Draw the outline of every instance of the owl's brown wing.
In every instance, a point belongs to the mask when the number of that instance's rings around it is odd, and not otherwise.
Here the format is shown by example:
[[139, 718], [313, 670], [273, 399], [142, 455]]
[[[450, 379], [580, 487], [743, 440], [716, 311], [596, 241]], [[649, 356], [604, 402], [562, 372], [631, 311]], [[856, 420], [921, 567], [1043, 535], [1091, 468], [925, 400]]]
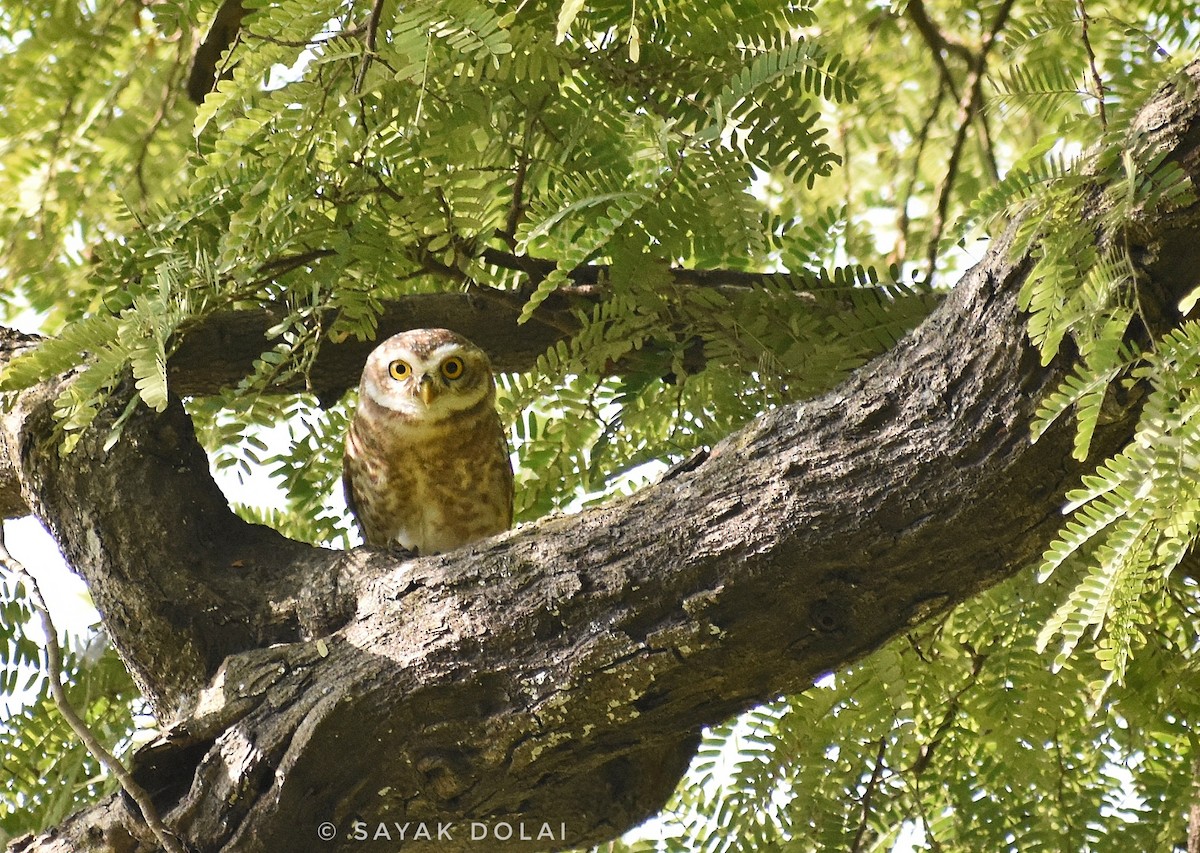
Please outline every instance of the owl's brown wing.
[[344, 459], [342, 481], [345, 502], [358, 529], [360, 534], [365, 540], [366, 534], [359, 517], [359, 513], [354, 494], [354, 490], [347, 460]]
[[407, 548], [395, 542], [381, 543], [373, 543], [367, 531], [365, 524], [360, 516], [355, 497], [352, 478], [350, 474], [349, 466], [344, 461], [342, 481], [345, 500], [348, 508], [363, 540], [366, 544], [378, 547], [386, 547], [408, 559], [421, 555], [417, 548]]
[[504, 430], [497, 417], [498, 437], [498, 454], [506, 475], [502, 477], [502, 487], [505, 492], [504, 499], [506, 506], [506, 521], [504, 529], [511, 529], [513, 523], [514, 509], [514, 473], [512, 467], [509, 447]]

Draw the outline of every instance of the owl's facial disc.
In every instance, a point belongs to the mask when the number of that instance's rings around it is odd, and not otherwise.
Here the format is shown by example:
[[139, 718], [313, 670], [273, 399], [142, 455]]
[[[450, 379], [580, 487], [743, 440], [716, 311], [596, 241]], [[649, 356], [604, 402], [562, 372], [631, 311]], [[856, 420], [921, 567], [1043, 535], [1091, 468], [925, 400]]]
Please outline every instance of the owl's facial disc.
[[445, 332], [437, 342], [426, 342], [423, 338], [432, 334], [426, 330], [395, 336], [381, 344], [370, 356], [363, 375], [362, 392], [381, 406], [417, 419], [424, 424], [436, 423], [474, 406], [491, 394], [490, 369], [485, 355], [472, 345]]

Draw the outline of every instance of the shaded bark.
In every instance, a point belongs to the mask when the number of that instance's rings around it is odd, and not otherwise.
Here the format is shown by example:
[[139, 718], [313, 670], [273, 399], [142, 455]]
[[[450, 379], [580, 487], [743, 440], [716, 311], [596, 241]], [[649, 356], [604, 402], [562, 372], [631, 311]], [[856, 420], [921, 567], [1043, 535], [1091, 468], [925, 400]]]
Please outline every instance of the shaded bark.
[[1186, 849], [1187, 853], [1200, 853], [1200, 761], [1193, 762], [1193, 795], [1188, 814]]
[[198, 106], [214, 88], [218, 77], [218, 67], [222, 54], [230, 48], [238, 37], [242, 20], [245, 13], [241, 0], [224, 0], [214, 16], [208, 32], [201, 44], [197, 47], [187, 83], [188, 98]]
[[[521, 371], [530, 369], [545, 350], [579, 328], [570, 310], [574, 307], [589, 307], [600, 300], [593, 287], [553, 294], [529, 322], [518, 327], [517, 320], [528, 294], [477, 287], [469, 292], [416, 294], [386, 303], [379, 319], [378, 340], [414, 328], [445, 327], [462, 334], [488, 352], [497, 371]], [[208, 316], [199, 325], [187, 330], [167, 369], [172, 389], [181, 396], [205, 396], [234, 385], [251, 372], [254, 361], [270, 346], [266, 332], [282, 318], [267, 311], [230, 311]], [[324, 344], [309, 374], [310, 390], [323, 400], [335, 400], [357, 383], [366, 357], [378, 341], [348, 340], [338, 345]], [[280, 391], [305, 391], [303, 379], [296, 379]]]
[[[543, 848], [591, 843], [611, 837], [661, 808], [687, 763], [701, 727], [780, 694], [805, 690], [821, 674], [856, 660], [896, 635], [1030, 565], [1060, 526], [1062, 496], [1086, 468], [1070, 460], [1071, 426], [1062, 424], [1031, 445], [1028, 428], [1039, 402], [1070, 368], [1065, 359], [1044, 369], [1027, 341], [1016, 296], [1031, 264], [1000, 240], [918, 330], [829, 394], [772, 412], [632, 497], [570, 517], [553, 517], [451, 554], [403, 562], [367, 548], [344, 553], [301, 546], [233, 517], [213, 483], [182, 408], [134, 416], [121, 443], [105, 453], [103, 424], [65, 460], [56, 454], [48, 415], [53, 386], [26, 393], [4, 422], [6, 449], [26, 501], [49, 526], [91, 588], [114, 640], [169, 728], [135, 760], [135, 772], [183, 839], [197, 850], [251, 851], [396, 849], [396, 838], [374, 844], [351, 838], [356, 822], [455, 827], [434, 849], [484, 849], [470, 839], [470, 821], [552, 830], [555, 837], [518, 846]], [[1140, 304], [1149, 324], [1167, 324], [1200, 263], [1200, 205], [1146, 217], [1130, 235], [1146, 279]], [[115, 796], [15, 850], [150, 850], [152, 843]], [[1137, 130], [1156, 136], [1195, 177], [1200, 147], [1198, 104], [1167, 92], [1144, 112]], [[1130, 438], [1136, 417], [1137, 390], [1112, 404], [1093, 442], [1094, 455], [1113, 453]], [[325, 820], [337, 830], [334, 842], [316, 840]]]
[[[533, 288], [503, 290], [474, 284], [461, 291], [413, 294], [384, 302], [375, 341], [348, 340], [336, 345], [325, 343], [306, 374], [277, 384], [278, 391], [310, 391], [326, 402], [335, 400], [358, 382], [362, 365], [378, 340], [413, 328], [446, 327], [461, 334], [486, 350], [496, 371], [519, 372], [534, 368], [537, 358], [557, 342], [568, 338], [581, 328], [576, 312], [590, 313], [606, 296], [604, 284], [611, 272], [605, 265], [587, 265], [571, 273], [572, 284], [552, 292], [524, 325], [517, 322]], [[269, 310], [224, 311], [206, 316], [184, 331], [178, 348], [168, 361], [167, 370], [172, 389], [182, 397], [211, 395], [236, 384], [252, 371], [255, 360], [271, 345], [267, 332], [286, 315]], [[756, 286], [787, 283], [797, 286], [790, 276], [726, 270], [672, 270], [671, 275], [675, 286], [719, 289], [734, 300]], [[552, 262], [485, 249], [484, 258], [490, 263], [525, 273], [534, 285], [555, 269]], [[820, 301], [796, 288], [797, 299], [809, 299], [808, 309], [821, 319], [854, 307], [849, 297], [840, 304], [827, 296]], [[645, 369], [644, 356], [634, 353], [609, 368], [614, 372]], [[700, 346], [686, 357], [684, 366], [695, 373], [704, 368]], [[458, 281], [462, 274], [444, 267], [430, 272], [448, 281]], [[309, 254], [323, 257], [333, 253], [320, 249]], [[322, 320], [327, 327], [333, 319], [332, 312]], [[648, 341], [644, 348], [651, 351], [655, 344]]]

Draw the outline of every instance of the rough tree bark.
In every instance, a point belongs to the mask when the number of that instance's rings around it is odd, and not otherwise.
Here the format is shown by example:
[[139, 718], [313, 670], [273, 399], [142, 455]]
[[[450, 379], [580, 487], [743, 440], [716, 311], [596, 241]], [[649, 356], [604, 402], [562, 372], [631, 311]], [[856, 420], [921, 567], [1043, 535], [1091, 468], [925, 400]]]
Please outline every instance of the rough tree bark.
[[[809, 687], [816, 678], [1031, 564], [1060, 525], [1062, 494], [1079, 478], [1067, 425], [1030, 444], [1029, 426], [1039, 400], [1065, 375], [1066, 361], [1043, 368], [1027, 341], [1015, 299], [1031, 260], [1011, 257], [1001, 238], [922, 327], [826, 396], [774, 411], [631, 498], [570, 517], [551, 518], [451, 554], [405, 562], [369, 548], [340, 553], [304, 546], [235, 518], [217, 489], [182, 407], [134, 417], [119, 444], [105, 453], [103, 423], [65, 460], [54, 451], [49, 407], [60, 379], [24, 394], [3, 422], [3, 475], [54, 534], [91, 589], [114, 641], [167, 728], [162, 738], [137, 756], [134, 769], [172, 827], [196, 851], [395, 849], [349, 839], [355, 821], [454, 826], [437, 850], [470, 849], [469, 821], [555, 835], [524, 846], [557, 847], [603, 841], [653, 813], [664, 803], [691, 755], [699, 729], [759, 702]], [[1200, 270], [1200, 204], [1141, 220], [1129, 235], [1143, 274], [1141, 304], [1152, 333], [1177, 320], [1174, 307]], [[116, 795], [40, 837], [17, 841], [15, 850], [151, 850], [155, 845]], [[1193, 177], [1200, 175], [1200, 102], [1167, 89], [1141, 115], [1135, 132], [1154, 136]], [[1113, 402], [1094, 441], [1094, 454], [1112, 453], [1132, 436], [1137, 390]], [[342, 360], [328, 368], [348, 385], [359, 368]], [[317, 840], [323, 820], [337, 828], [335, 841]]]

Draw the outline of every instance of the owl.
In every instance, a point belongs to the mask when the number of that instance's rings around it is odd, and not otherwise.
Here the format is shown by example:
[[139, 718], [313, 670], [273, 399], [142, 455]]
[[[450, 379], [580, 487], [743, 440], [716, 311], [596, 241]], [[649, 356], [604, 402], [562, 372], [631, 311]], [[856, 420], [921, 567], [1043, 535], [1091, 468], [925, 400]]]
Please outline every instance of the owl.
[[387, 338], [369, 355], [360, 381], [358, 405], [346, 435], [342, 479], [348, 504], [370, 546], [396, 546], [425, 555], [445, 552], [508, 529], [513, 521], [513, 476], [505, 434], [495, 408], [495, 386], [488, 355], [464, 338], [446, 329], [417, 329]]

